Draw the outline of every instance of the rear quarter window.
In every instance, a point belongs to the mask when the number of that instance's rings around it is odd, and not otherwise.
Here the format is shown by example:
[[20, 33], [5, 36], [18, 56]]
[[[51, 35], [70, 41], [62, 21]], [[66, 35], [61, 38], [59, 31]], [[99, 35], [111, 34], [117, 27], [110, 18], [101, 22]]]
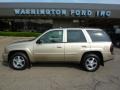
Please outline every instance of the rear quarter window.
[[109, 42], [110, 40], [109, 36], [103, 31], [101, 30], [87, 30], [87, 31], [91, 38], [93, 42]]

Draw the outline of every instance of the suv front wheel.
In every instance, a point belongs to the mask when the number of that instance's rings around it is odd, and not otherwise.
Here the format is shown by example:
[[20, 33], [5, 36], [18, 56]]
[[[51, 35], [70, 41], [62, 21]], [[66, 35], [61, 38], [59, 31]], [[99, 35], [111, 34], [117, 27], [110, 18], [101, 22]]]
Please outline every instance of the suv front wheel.
[[22, 70], [26, 69], [28, 64], [28, 60], [27, 56], [23, 53], [19, 52], [17, 52], [11, 56], [9, 60], [9, 66], [14, 69], [18, 70]]
[[84, 69], [91, 72], [95, 71], [99, 68], [100, 64], [100, 59], [97, 55], [93, 54], [88, 54], [84, 56], [83, 59], [82, 66], [83, 64]]

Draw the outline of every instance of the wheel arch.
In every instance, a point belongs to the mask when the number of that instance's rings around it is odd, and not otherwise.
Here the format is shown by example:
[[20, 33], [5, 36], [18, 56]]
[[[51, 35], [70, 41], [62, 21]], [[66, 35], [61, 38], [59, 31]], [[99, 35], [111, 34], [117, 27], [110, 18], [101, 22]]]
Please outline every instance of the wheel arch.
[[28, 67], [30, 67], [30, 62], [31, 64], [30, 60], [31, 61], [29, 56], [27, 52], [24, 50], [12, 50], [14, 51], [10, 51], [8, 55], [8, 63], [10, 59], [10, 56], [18, 52], [23, 53], [27, 56], [29, 65]]
[[83, 53], [81, 60], [82, 63], [82, 61], [84, 56], [89, 54], [93, 54], [97, 55], [100, 59], [100, 63], [103, 67], [104, 66], [104, 62], [102, 53], [99, 51], [90, 51]]

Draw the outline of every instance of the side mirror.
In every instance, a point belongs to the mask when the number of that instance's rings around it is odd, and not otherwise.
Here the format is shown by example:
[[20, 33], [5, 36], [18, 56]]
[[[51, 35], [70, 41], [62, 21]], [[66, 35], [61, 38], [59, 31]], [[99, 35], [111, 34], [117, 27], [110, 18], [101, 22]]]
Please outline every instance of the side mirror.
[[37, 40], [36, 44], [41, 44], [43, 42], [40, 40], [41, 39]]

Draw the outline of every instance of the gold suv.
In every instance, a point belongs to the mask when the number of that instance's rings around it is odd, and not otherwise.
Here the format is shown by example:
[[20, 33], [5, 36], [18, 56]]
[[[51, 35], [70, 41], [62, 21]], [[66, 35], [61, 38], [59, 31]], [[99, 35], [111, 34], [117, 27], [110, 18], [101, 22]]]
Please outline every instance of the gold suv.
[[99, 67], [100, 65], [104, 65], [104, 61], [109, 60], [113, 58], [113, 47], [111, 42], [108, 36], [104, 31], [100, 29], [88, 28], [60, 28], [56, 29], [51, 29], [47, 31], [38, 37], [33, 40], [26, 41], [22, 41], [16, 42], [7, 46], [4, 51], [3, 56], [4, 61], [7, 61], [10, 67], [17, 70], [23, 70], [30, 66], [31, 66], [31, 62], [56, 61], [73, 62], [77, 62], [84, 67], [85, 70], [90, 71], [96, 71]]

